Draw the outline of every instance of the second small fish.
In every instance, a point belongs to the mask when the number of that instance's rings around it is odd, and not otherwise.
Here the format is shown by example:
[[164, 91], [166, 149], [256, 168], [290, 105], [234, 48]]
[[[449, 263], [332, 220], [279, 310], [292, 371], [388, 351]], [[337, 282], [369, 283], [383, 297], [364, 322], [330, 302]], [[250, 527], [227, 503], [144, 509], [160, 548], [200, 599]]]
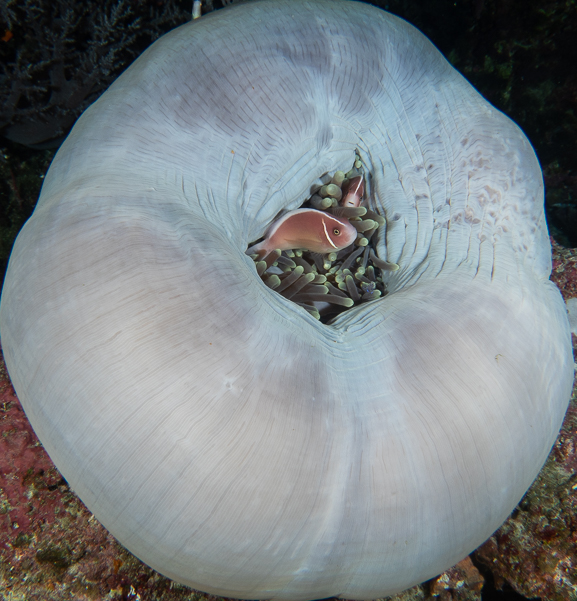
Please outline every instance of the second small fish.
[[364, 179], [362, 175], [359, 175], [351, 178], [342, 188], [343, 197], [340, 203], [342, 207], [359, 207], [362, 201], [362, 198], [364, 194]]

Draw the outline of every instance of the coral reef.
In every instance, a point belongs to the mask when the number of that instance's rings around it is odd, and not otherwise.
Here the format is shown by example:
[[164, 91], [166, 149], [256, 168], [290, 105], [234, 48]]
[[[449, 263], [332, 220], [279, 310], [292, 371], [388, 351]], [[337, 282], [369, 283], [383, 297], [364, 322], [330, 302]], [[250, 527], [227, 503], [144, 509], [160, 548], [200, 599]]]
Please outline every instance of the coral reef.
[[173, 0], [151, 3], [136, 3], [125, 0], [107, 0], [103, 2], [76, 2], [72, 0], [60, 0], [49, 2], [8, 0], [0, 5], [0, 24], [3, 34], [0, 44], [0, 55], [2, 66], [0, 73], [0, 133], [9, 139], [30, 146], [58, 144], [80, 114], [93, 102], [133, 59], [158, 37], [170, 29], [190, 19], [190, 13]]
[[553, 252], [552, 260], [553, 264], [551, 279], [561, 290], [565, 300], [577, 297], [577, 249], [565, 248], [558, 244], [552, 238]]
[[[0, 4], [0, 135], [18, 143], [33, 147], [57, 147], [78, 117], [139, 54], [156, 39], [171, 29], [190, 20], [192, 2], [185, 0], [158, 0], [154, 2], [131, 2], [127, 0], [107, 0], [103, 2], [77, 2], [73, 0], [57, 0], [53, 2], [33, 0], [7, 0]], [[228, 5], [232, 0], [211, 0], [203, 3], [203, 14]]]

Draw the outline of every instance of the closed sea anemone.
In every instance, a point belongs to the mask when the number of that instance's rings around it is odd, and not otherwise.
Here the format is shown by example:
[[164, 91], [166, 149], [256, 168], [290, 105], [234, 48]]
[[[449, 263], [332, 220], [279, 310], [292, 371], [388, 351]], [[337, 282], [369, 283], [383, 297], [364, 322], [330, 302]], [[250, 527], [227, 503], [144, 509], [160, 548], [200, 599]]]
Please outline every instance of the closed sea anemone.
[[[248, 599], [306, 600], [330, 597], [368, 599], [389, 595], [440, 573], [482, 543], [504, 520], [537, 475], [554, 441], [570, 396], [573, 371], [569, 330], [564, 302], [549, 278], [551, 267], [540, 167], [529, 142], [515, 124], [487, 103], [419, 32], [402, 20], [370, 6], [342, 0], [262, 0], [219, 11], [177, 29], [157, 41], [82, 116], [52, 162], [36, 210], [14, 244], [0, 305], [0, 329], [7, 367], [25, 411], [50, 456], [88, 508], [133, 554], [172, 579], [215, 594]], [[355, 216], [374, 221], [367, 254], [356, 243], [332, 257], [292, 248], [259, 263], [246, 253], [279, 218], [302, 207], [328, 211], [331, 180], [358, 164], [366, 185], [362, 197], [330, 209], [362, 209]], [[347, 308], [321, 297], [340, 296]], [[360, 303], [355, 294], [380, 292]]]

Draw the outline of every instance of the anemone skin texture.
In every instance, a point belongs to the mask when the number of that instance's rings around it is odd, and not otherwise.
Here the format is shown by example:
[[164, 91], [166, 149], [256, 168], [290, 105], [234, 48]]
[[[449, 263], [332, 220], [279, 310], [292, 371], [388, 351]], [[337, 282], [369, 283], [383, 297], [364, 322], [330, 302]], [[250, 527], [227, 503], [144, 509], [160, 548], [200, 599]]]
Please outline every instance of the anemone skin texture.
[[[570, 397], [573, 365], [565, 304], [548, 277], [551, 270], [540, 167], [529, 142], [516, 125], [486, 102], [419, 32], [402, 20], [370, 6], [346, 1], [275, 0], [249, 3], [217, 12], [174, 30], [155, 43], [82, 116], [54, 159], [34, 214], [19, 235], [11, 257], [0, 309], [2, 344], [11, 378], [31, 423], [58, 468], [90, 510], [134, 554], [169, 578], [215, 594], [248, 599], [306, 600], [330, 597], [368, 599], [393, 594], [442, 572], [482, 543], [507, 517], [540, 470], [555, 439]], [[387, 218], [387, 229], [378, 242], [378, 255], [401, 266], [386, 274], [389, 296], [342, 313], [331, 326], [323, 324], [262, 284], [245, 249], [261, 236], [280, 211], [297, 209], [323, 174], [349, 170], [357, 150], [366, 168], [369, 205]]]

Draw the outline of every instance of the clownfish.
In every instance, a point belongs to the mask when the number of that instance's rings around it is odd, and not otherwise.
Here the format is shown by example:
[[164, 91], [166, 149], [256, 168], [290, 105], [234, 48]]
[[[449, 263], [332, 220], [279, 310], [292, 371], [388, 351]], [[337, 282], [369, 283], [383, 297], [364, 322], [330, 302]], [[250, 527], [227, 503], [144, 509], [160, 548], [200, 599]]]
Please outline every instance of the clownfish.
[[268, 254], [276, 249], [282, 250], [303, 249], [324, 254], [340, 250], [348, 246], [354, 242], [357, 236], [357, 229], [345, 218], [340, 218], [315, 209], [298, 209], [288, 213], [273, 223], [267, 231], [264, 240], [248, 248], [246, 254], [259, 254], [259, 260], [264, 259]]
[[364, 180], [363, 176], [354, 176], [342, 188], [343, 197], [340, 204], [344, 207], [359, 207], [364, 193]]

